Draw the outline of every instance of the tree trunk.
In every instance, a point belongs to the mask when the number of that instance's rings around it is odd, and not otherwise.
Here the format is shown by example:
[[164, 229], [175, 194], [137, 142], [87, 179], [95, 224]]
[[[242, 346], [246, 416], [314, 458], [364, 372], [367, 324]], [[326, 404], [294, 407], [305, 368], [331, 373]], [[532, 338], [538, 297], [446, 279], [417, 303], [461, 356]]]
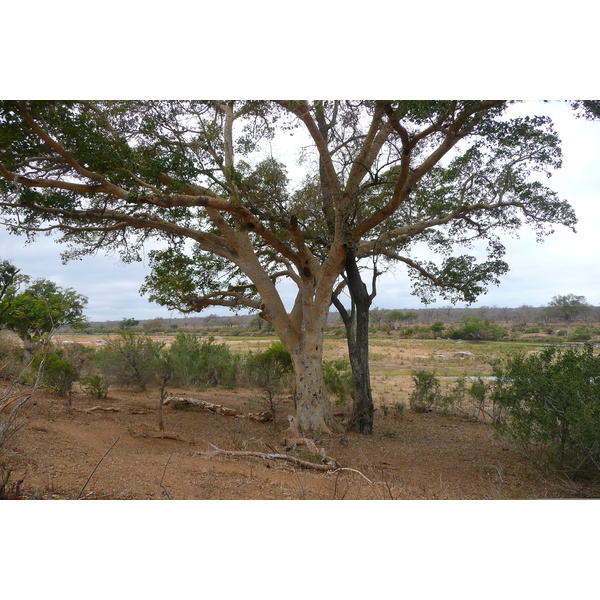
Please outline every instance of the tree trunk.
[[349, 344], [349, 353], [354, 385], [354, 417], [352, 431], [368, 435], [373, 434], [374, 405], [370, 380], [368, 327], [370, 301], [366, 306], [356, 307], [355, 339], [353, 343], [354, 347], [350, 350], [350, 338], [348, 338]]
[[353, 253], [349, 251], [346, 258], [346, 280], [352, 303], [350, 315], [338, 299], [334, 297], [334, 304], [338, 309], [346, 328], [348, 348], [353, 380], [353, 393], [354, 407], [353, 422], [351, 430], [362, 434], [372, 434], [374, 419], [374, 405], [370, 381], [369, 358], [369, 310], [375, 294], [375, 279], [378, 273], [374, 274], [373, 292], [369, 294], [365, 285], [360, 276], [356, 259]]
[[310, 335], [304, 333], [301, 346], [297, 352], [291, 353], [294, 367], [296, 388], [296, 412], [297, 424], [302, 432], [330, 433], [343, 431], [342, 425], [335, 421], [324, 383], [322, 364], [322, 342], [323, 336], [321, 331], [320, 335]]

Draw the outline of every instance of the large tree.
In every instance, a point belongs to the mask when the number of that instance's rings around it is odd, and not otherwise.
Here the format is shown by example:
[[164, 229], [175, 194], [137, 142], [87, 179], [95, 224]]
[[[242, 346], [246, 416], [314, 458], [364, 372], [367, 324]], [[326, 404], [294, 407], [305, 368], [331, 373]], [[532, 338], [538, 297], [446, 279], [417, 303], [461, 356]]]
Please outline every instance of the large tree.
[[[350, 256], [365, 257], [384, 246], [394, 252], [418, 239], [436, 248], [470, 222], [481, 232], [501, 222], [506, 227], [516, 227], [521, 221], [574, 224], [572, 209], [540, 184], [514, 202], [502, 193], [482, 199], [469, 193], [474, 185], [487, 186], [486, 181], [466, 182], [460, 194], [445, 194], [445, 177], [456, 178], [466, 162], [489, 159], [515, 145], [539, 139], [522, 169], [550, 168], [560, 163], [559, 145], [547, 119], [504, 119], [505, 101], [245, 102], [241, 101], [139, 102], [2, 102], [0, 118], [0, 204], [14, 232], [61, 231], [67, 258], [114, 247], [125, 261], [139, 259], [143, 242], [159, 237], [166, 249], [154, 255], [157, 277], [146, 285], [149, 292], [163, 304], [191, 312], [216, 305], [254, 309], [271, 324], [292, 357], [296, 378], [298, 424], [303, 430], [330, 431], [336, 427], [322, 377], [323, 334], [333, 293]], [[314, 152], [304, 163], [319, 193], [293, 193], [281, 163], [266, 155], [273, 133], [299, 127], [308, 132]], [[298, 290], [293, 308], [287, 311], [278, 284], [285, 279]], [[446, 260], [441, 272], [469, 268], [469, 262]], [[452, 169], [436, 170], [452, 157]], [[432, 193], [417, 197], [419, 186]], [[385, 172], [384, 189], [377, 177]]]
[[590, 310], [591, 307], [584, 296], [572, 294], [557, 295], [552, 298], [545, 310], [548, 315], [564, 321], [567, 325], [567, 331], [569, 331], [571, 323], [575, 321], [582, 314]]

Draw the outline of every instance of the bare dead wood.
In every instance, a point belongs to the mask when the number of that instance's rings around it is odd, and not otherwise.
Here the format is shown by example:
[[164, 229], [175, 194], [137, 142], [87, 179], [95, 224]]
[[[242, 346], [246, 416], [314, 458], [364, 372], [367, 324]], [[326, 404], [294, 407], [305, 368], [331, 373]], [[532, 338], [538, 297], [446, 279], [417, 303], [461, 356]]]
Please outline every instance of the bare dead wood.
[[329, 463], [315, 463], [286, 454], [274, 453], [266, 453], [251, 451], [235, 451], [223, 450], [218, 448], [212, 444], [210, 444], [215, 450], [213, 451], [195, 452], [196, 455], [210, 457], [215, 456], [249, 457], [260, 458], [266, 460], [281, 460], [290, 462], [303, 468], [321, 471], [332, 471], [341, 467], [336, 461]]
[[163, 403], [164, 405], [173, 404], [185, 404], [199, 407], [208, 411], [225, 416], [234, 416], [240, 418], [245, 418], [244, 414], [238, 410], [209, 402], [201, 399], [193, 398], [176, 397], [170, 396], [165, 399]]
[[169, 493], [165, 487], [163, 486], [163, 482], [166, 471], [169, 463], [171, 459], [174, 452], [174, 447], [165, 465], [159, 485], [163, 490], [169, 500], [171, 500], [172, 499]]
[[317, 455], [320, 455], [324, 463], [336, 463], [334, 458], [327, 456], [324, 448], [319, 449], [312, 439], [304, 437], [300, 434], [294, 417], [290, 415], [287, 418], [290, 425], [289, 428], [283, 432], [290, 435], [284, 439], [284, 445], [287, 450], [294, 449], [299, 445], [306, 446], [307, 450]]
[[102, 462], [119, 440], [120, 438], [119, 436], [113, 443], [110, 447], [105, 453], [92, 471], [85, 483], [81, 489], [76, 499], [80, 499], [81, 495], [94, 474]]
[[84, 409], [75, 408], [74, 410], [79, 412], [83, 412], [90, 413], [97, 411], [110, 412], [120, 412], [120, 408], [111, 407], [107, 407], [95, 406], [90, 408]]
[[352, 468], [346, 467], [340, 467], [337, 469], [332, 470], [327, 474], [332, 474], [341, 472], [342, 471], [347, 471], [356, 473], [365, 479], [368, 483], [373, 484], [374, 482], [367, 477], [361, 472], [358, 470]]
[[187, 441], [183, 439], [183, 438], [176, 434], [160, 433], [150, 435], [146, 436], [154, 439], [165, 439], [177, 441]]

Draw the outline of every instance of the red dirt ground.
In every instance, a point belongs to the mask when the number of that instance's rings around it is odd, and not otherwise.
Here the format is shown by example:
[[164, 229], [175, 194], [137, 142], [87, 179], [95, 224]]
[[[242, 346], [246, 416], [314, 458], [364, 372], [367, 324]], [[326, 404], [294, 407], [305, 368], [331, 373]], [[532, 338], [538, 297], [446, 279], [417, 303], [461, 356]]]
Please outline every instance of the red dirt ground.
[[[279, 407], [278, 425], [219, 415], [199, 408], [179, 410], [167, 405], [164, 409], [165, 431], [160, 433], [157, 424], [158, 391], [143, 393], [111, 389], [108, 400], [97, 401], [80, 393], [73, 396], [73, 410], [68, 411], [64, 400], [41, 393], [31, 402], [17, 445], [20, 467], [13, 480], [21, 478], [20, 498], [30, 499], [126, 499], [362, 499], [513, 499], [598, 497], [598, 489], [586, 484], [569, 482], [554, 475], [540, 472], [505, 441], [496, 437], [488, 424], [433, 413], [417, 414], [407, 411], [397, 419], [377, 411], [376, 429], [372, 437], [349, 433], [314, 440], [345, 469], [330, 473], [304, 469], [287, 462], [246, 457], [200, 456], [198, 452], [213, 450], [212, 445], [222, 449], [282, 453], [286, 416], [292, 412], [291, 401]], [[170, 390], [173, 395], [200, 398], [248, 413], [256, 410], [251, 390], [212, 390], [208, 391]], [[83, 412], [95, 406], [116, 408], [117, 412]]]

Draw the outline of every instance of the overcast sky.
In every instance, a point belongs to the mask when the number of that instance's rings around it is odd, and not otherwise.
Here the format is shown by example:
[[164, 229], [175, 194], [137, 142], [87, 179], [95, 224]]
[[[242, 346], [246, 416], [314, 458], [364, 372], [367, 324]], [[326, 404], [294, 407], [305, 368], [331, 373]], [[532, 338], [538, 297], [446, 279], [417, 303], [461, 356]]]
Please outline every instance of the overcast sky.
[[[502, 278], [501, 285], [490, 289], [474, 306], [516, 307], [525, 304], [536, 306], [546, 305], [554, 295], [571, 293], [585, 296], [591, 304], [600, 305], [600, 154], [600, 123], [577, 119], [566, 105], [550, 104], [530, 103], [537, 113], [551, 115], [563, 144], [563, 167], [546, 183], [573, 206], [578, 217], [577, 234], [561, 226], [541, 244], [536, 242], [533, 231], [522, 229], [519, 239], [505, 238], [507, 253], [505, 259], [510, 266], [510, 272]], [[122, 265], [116, 256], [97, 255], [63, 265], [60, 258], [61, 246], [48, 237], [40, 237], [34, 244], [26, 245], [25, 238], [12, 236], [0, 227], [0, 258], [11, 260], [24, 274], [51, 279], [61, 286], [72, 288], [90, 298], [86, 313], [92, 321], [117, 320], [127, 317], [146, 319], [157, 317], [181, 316], [149, 302], [139, 294], [139, 288], [149, 271], [146, 263]], [[411, 295], [408, 281], [404, 272], [399, 270], [382, 278], [374, 305], [383, 308], [418, 308], [422, 306], [418, 298]], [[226, 309], [207, 309], [206, 314], [229, 314]], [[291, 290], [285, 294], [288, 304], [293, 301]], [[431, 306], [449, 305], [445, 300]]]

